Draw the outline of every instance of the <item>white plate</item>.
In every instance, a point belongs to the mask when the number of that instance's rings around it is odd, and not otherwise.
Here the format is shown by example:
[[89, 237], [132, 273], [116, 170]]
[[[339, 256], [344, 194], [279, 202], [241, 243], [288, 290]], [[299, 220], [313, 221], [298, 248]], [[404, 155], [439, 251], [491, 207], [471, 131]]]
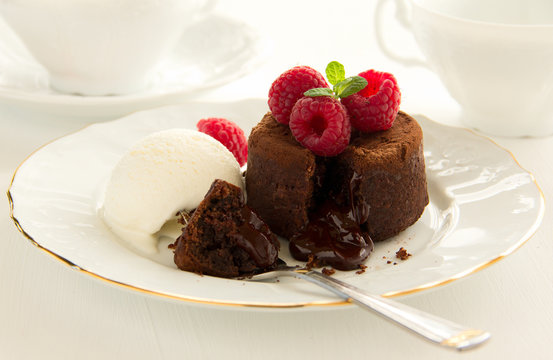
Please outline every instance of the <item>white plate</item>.
[[[123, 246], [99, 219], [97, 210], [105, 182], [112, 168], [125, 150], [138, 139], [154, 131], [175, 127], [194, 128], [198, 119], [208, 116], [223, 116], [235, 121], [248, 131], [267, 110], [266, 102], [261, 100], [248, 100], [234, 103], [193, 103], [140, 112], [112, 122], [95, 124], [44, 146], [29, 157], [17, 170], [9, 192], [12, 204], [12, 217], [22, 232], [37, 245], [72, 267], [90, 275], [127, 288], [186, 301], [214, 304], [274, 307], [346, 304], [324, 290], [301, 280], [285, 278], [277, 283], [256, 283], [198, 275], [178, 270], [171, 261], [171, 252], [162, 243], [159, 257], [146, 258]], [[479, 270], [512, 252], [527, 240], [536, 230], [543, 216], [543, 196], [532, 175], [520, 167], [510, 153], [485, 138], [466, 130], [443, 126], [422, 116], [416, 116], [423, 128], [430, 203], [419, 221], [396, 237], [377, 244], [367, 263], [366, 273], [337, 272], [334, 276], [374, 293], [390, 296], [406, 294], [444, 284]], [[405, 262], [395, 258], [395, 252], [403, 246], [413, 255]], [[281, 257], [291, 262], [285, 241]]]
[[249, 26], [237, 20], [214, 14], [187, 28], [172, 55], [161, 66], [149, 89], [137, 93], [119, 96], [81, 96], [58, 93], [49, 87], [49, 76], [46, 70], [35, 61], [16, 36], [0, 17], [0, 101], [19, 105], [49, 113], [82, 117], [119, 117], [134, 111], [176, 103], [201, 91], [228, 83], [254, 70], [266, 60], [272, 50], [270, 42]]

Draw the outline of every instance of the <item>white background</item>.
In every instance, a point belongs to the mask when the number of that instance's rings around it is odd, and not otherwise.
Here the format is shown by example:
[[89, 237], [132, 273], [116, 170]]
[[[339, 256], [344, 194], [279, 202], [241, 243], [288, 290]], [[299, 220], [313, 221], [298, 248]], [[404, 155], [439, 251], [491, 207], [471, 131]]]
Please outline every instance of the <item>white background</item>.
[[[413, 306], [458, 322], [491, 331], [493, 339], [480, 348], [460, 354], [430, 344], [367, 312], [353, 306], [343, 309], [298, 309], [259, 311], [248, 311], [238, 308], [194, 305], [143, 294], [112, 286], [75, 271], [31, 245], [16, 229], [10, 218], [7, 198], [3, 198], [0, 222], [0, 359], [355, 359], [531, 359], [550, 359], [553, 334], [553, 248], [552, 209], [548, 198], [553, 196], [553, 137], [536, 139], [493, 139], [510, 150], [522, 166], [534, 174], [546, 197], [546, 213], [541, 227], [529, 241], [512, 255], [465, 279], [399, 300]], [[376, 45], [373, 28], [374, 2], [346, 1], [337, 2], [297, 1], [221, 1], [216, 9], [218, 13], [242, 19], [273, 40], [275, 49], [265, 65], [241, 80], [197, 97], [202, 99], [225, 101], [249, 97], [265, 97], [271, 82], [283, 71], [294, 65], [303, 64], [322, 70], [330, 60], [339, 60], [350, 74], [371, 68], [393, 72], [398, 79], [403, 95], [402, 109], [412, 113], [422, 113], [437, 121], [448, 124], [461, 125], [458, 107], [432, 73], [422, 68], [405, 68], [385, 58]], [[9, 105], [0, 105], [0, 186], [7, 190], [14, 170], [34, 149], [60, 136], [79, 129], [90, 121], [79, 117], [60, 117]], [[401, 52], [416, 53], [412, 37], [389, 16], [390, 43]]]

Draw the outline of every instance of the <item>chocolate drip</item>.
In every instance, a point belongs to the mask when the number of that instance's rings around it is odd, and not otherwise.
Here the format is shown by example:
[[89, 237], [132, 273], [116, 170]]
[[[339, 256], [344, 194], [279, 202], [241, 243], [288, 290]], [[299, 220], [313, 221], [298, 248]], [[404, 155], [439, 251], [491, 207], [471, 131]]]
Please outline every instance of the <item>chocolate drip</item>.
[[275, 262], [278, 256], [278, 244], [274, 244], [272, 238], [271, 233], [267, 225], [250, 209], [245, 205], [241, 210], [241, 216], [244, 221], [239, 227], [238, 233], [232, 235], [237, 245], [248, 253], [257, 266], [261, 268], [270, 266]]
[[[289, 249], [293, 257], [301, 261], [307, 261], [311, 255], [315, 257], [315, 262], [321, 265], [328, 265], [341, 270], [350, 270], [358, 268], [368, 257], [374, 246], [370, 237], [361, 230], [361, 225], [367, 222], [369, 211], [369, 205], [361, 198], [355, 196], [363, 179], [354, 172], [351, 177], [347, 187], [348, 200], [343, 199], [345, 194], [331, 195], [329, 199], [321, 205], [301, 232], [297, 234], [290, 239]], [[338, 203], [346, 201], [345, 206]]]

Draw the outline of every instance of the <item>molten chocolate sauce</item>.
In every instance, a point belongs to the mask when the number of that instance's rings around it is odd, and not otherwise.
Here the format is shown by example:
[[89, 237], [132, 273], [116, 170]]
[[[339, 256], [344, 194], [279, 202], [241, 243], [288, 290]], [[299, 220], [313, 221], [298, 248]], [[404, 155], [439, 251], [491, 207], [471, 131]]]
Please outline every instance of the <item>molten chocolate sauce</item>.
[[262, 268], [270, 266], [277, 260], [278, 254], [278, 246], [276, 243], [276, 239], [267, 226], [253, 211], [246, 206], [241, 208], [241, 215], [244, 221], [239, 227], [238, 233], [233, 235], [236, 240], [238, 246], [247, 252], [258, 267]]
[[[361, 226], [367, 221], [369, 213], [369, 206], [362, 198], [354, 196], [358, 191], [362, 178], [354, 172], [346, 189], [348, 197], [344, 193], [332, 195], [319, 207], [318, 211], [312, 215], [309, 222], [302, 231], [290, 239], [289, 248], [292, 255], [296, 260], [307, 261], [310, 256], [314, 257], [315, 262], [321, 265], [329, 265], [340, 270], [350, 270], [358, 268], [368, 257], [374, 246], [372, 241], [368, 235], [364, 235]], [[338, 204], [345, 201], [345, 205]]]

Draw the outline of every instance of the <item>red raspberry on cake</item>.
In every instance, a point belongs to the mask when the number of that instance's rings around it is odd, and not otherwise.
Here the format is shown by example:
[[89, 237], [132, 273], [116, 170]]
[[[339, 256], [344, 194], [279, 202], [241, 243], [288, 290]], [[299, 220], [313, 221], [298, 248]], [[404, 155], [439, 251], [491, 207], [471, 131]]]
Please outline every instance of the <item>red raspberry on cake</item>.
[[234, 123], [224, 118], [208, 118], [200, 120], [197, 124], [197, 128], [199, 131], [211, 136], [220, 142], [234, 155], [240, 166], [243, 166], [247, 161], [247, 156], [248, 152], [247, 145], [247, 140], [242, 129]]
[[297, 101], [303, 96], [304, 92], [313, 88], [328, 88], [329, 86], [323, 76], [317, 71], [307, 66], [296, 66], [282, 73], [272, 84], [269, 91], [269, 96], [268, 105], [275, 119], [279, 122], [285, 124], [289, 124], [291, 110]]
[[351, 133], [351, 124], [347, 113], [344, 107], [338, 99], [328, 96], [324, 96], [310, 97], [306, 96], [298, 100], [292, 109], [289, 124], [292, 133], [297, 141], [317, 155], [322, 156], [334, 156], [339, 154], [348, 146]]
[[389, 129], [397, 115], [399, 108], [401, 98], [401, 94], [395, 78], [392, 74], [373, 70], [369, 70], [358, 74], [367, 80], [368, 84], [364, 89], [355, 94], [349, 96], [341, 99], [348, 112], [353, 127], [361, 131], [370, 132], [385, 130]]

